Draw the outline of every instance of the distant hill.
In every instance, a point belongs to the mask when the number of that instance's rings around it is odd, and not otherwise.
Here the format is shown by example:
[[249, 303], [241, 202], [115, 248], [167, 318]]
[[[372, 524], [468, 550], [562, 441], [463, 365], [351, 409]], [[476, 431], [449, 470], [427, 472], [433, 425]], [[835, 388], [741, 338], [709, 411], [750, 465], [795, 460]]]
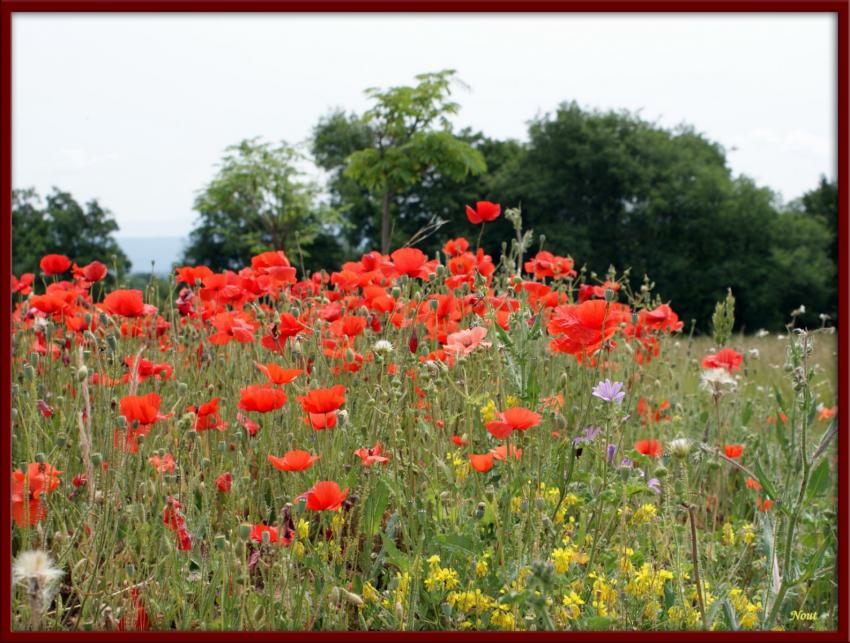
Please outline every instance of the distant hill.
[[131, 273], [151, 274], [151, 262], [154, 262], [153, 273], [157, 275], [165, 275], [169, 273], [173, 264], [179, 260], [187, 239], [183, 237], [132, 237], [116, 236], [117, 241], [132, 263]]

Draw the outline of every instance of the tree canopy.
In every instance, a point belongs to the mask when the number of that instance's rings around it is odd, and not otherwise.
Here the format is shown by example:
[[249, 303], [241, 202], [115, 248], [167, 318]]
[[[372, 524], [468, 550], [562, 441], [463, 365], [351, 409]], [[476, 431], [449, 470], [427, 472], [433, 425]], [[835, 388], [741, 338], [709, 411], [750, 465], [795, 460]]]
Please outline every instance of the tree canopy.
[[458, 112], [458, 104], [450, 100], [454, 70], [445, 70], [440, 72], [417, 75], [417, 85], [393, 87], [385, 90], [371, 88], [365, 92], [374, 104], [362, 117], [363, 135], [357, 142], [359, 146], [345, 158], [345, 175], [379, 201], [380, 217], [380, 235], [382, 252], [388, 252], [393, 241], [392, 216], [394, 197], [400, 193], [423, 183], [430, 174], [437, 174], [455, 180], [486, 171], [486, 163], [482, 154], [467, 142], [452, 133], [449, 116]]
[[284, 142], [274, 145], [254, 138], [227, 148], [216, 176], [198, 194], [194, 206], [199, 215], [198, 223], [191, 233], [183, 261], [208, 266], [216, 270], [241, 268], [250, 256], [268, 250], [283, 250], [296, 261], [311, 257], [311, 247], [327, 234], [333, 234], [340, 221], [335, 211], [319, 201], [319, 187], [313, 182], [306, 180], [298, 165], [304, 158], [295, 148]]
[[94, 199], [81, 206], [70, 194], [55, 187], [43, 201], [33, 188], [13, 190], [12, 207], [12, 273], [18, 275], [28, 272], [38, 272], [40, 257], [52, 253], [63, 254], [81, 266], [96, 260], [106, 263], [112, 271], [116, 268], [123, 273], [128, 273], [131, 263], [113, 236], [119, 228], [111, 212], [105, 209]]

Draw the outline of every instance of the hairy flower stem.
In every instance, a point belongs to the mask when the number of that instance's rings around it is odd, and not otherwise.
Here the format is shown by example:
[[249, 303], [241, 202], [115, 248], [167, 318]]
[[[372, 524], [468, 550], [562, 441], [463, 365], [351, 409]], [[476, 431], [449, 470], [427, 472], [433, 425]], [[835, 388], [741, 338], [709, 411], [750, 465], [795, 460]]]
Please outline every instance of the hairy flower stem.
[[694, 576], [694, 581], [696, 585], [699, 606], [704, 629], [707, 629], [707, 623], [703, 593], [702, 583], [700, 573], [698, 545], [695, 517], [693, 505], [686, 503], [682, 503], [688, 512], [690, 524], [691, 536], [691, 548]]

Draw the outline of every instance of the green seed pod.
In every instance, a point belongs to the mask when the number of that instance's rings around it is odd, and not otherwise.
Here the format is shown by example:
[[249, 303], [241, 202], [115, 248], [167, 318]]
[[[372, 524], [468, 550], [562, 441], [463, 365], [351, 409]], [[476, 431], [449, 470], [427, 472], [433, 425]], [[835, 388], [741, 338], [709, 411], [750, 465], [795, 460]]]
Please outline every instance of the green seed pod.
[[188, 386], [186, 383], [181, 381], [177, 383], [177, 387], [178, 391], [181, 395], [186, 393]]
[[76, 373], [77, 380], [82, 381], [86, 380], [88, 376], [88, 371], [87, 366], [83, 365], [79, 367]]
[[46, 461], [46, 456], [43, 452], [39, 452], [35, 454], [35, 461], [38, 463], [45, 463]]
[[207, 469], [205, 468], [209, 468], [211, 464], [211, 460], [208, 458], [203, 458], [201, 461], [201, 467]]
[[663, 466], [658, 466], [653, 473], [654, 477], [658, 478], [660, 480], [667, 476], [668, 470]]
[[214, 539], [214, 544], [217, 550], [223, 551], [227, 549], [228, 543], [225, 536], [221, 534], [217, 534]]
[[67, 435], [64, 433], [59, 433], [56, 437], [56, 445], [61, 448], [65, 447], [67, 443]]
[[238, 531], [238, 535], [240, 539], [244, 541], [249, 538], [252, 530], [252, 525], [245, 523], [239, 525]]
[[31, 365], [27, 364], [23, 367], [24, 380], [31, 380], [35, 378], [35, 369]]
[[125, 571], [127, 575], [127, 576], [131, 578], [135, 576], [135, 566], [131, 563], [130, 563], [125, 566]]
[[91, 455], [91, 459], [92, 463], [96, 466], [101, 466], [103, 461], [103, 457], [101, 453], [97, 452], [96, 452]]

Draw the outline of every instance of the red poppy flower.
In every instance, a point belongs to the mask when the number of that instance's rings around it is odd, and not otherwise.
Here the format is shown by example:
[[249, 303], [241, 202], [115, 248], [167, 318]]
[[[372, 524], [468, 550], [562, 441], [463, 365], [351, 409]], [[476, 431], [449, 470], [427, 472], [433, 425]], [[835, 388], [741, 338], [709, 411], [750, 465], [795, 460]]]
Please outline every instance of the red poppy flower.
[[427, 264], [427, 256], [420, 250], [416, 248], [402, 248], [393, 252], [390, 256], [392, 260], [395, 273], [401, 275], [407, 275], [411, 277], [424, 277], [428, 275]]
[[442, 249], [445, 254], [450, 257], [453, 257], [461, 255], [467, 251], [469, 247], [469, 243], [465, 238], [462, 237], [453, 239], [445, 243]]
[[653, 457], [659, 457], [662, 453], [662, 446], [660, 442], [656, 440], [641, 440], [635, 443], [634, 447], [639, 453]]
[[92, 262], [82, 267], [74, 266], [74, 273], [75, 277], [80, 277], [89, 282], [97, 282], [103, 279], [107, 275], [108, 269], [106, 265], [98, 261], [92, 261]]
[[237, 407], [246, 411], [252, 411], [264, 413], [270, 412], [280, 408], [286, 403], [287, 398], [286, 394], [283, 390], [275, 388], [269, 385], [253, 384], [240, 390], [240, 400]]
[[485, 454], [469, 454], [469, 458], [471, 465], [476, 471], [483, 472], [489, 471], [494, 465], [494, 456], [492, 452], [489, 452]]
[[285, 453], [282, 458], [271, 455], [268, 456], [268, 460], [274, 468], [284, 471], [302, 471], [310, 468], [314, 462], [318, 460], [322, 456], [315, 456], [304, 450], [292, 450]]
[[506, 461], [509, 455], [518, 461], [522, 457], [523, 450], [510, 445], [510, 450], [507, 445], [501, 445], [490, 450], [490, 452], [496, 460], [502, 461]]
[[680, 331], [683, 327], [683, 322], [679, 320], [678, 316], [669, 305], [663, 304], [652, 310], [642, 310], [639, 315], [639, 323], [644, 326], [650, 329], [662, 331]]
[[590, 356], [600, 349], [603, 343], [614, 335], [621, 323], [628, 321], [629, 315], [629, 307], [621, 304], [609, 303], [604, 300], [589, 300], [577, 305], [566, 305], [555, 308], [552, 318], [547, 327], [550, 334], [555, 337], [550, 344], [551, 351], [574, 354], [580, 362], [585, 355]]
[[120, 407], [120, 414], [126, 418], [127, 422], [131, 425], [136, 422], [140, 425], [148, 425], [165, 418], [159, 412], [161, 404], [161, 397], [156, 393], [150, 393], [145, 395], [130, 396], [126, 396], [121, 399], [119, 403]]
[[225, 472], [217, 477], [215, 481], [216, 486], [219, 491], [223, 493], [228, 493], [231, 491], [233, 479], [231, 472]]
[[456, 435], [452, 435], [451, 438], [454, 443], [458, 446], [464, 446], [468, 445], [468, 441], [463, 439], [461, 436]]
[[26, 474], [20, 470], [15, 470], [11, 477], [11, 494], [12, 516], [18, 527], [33, 526], [46, 517], [46, 508], [42, 503], [42, 494], [52, 493], [62, 483], [58, 475], [63, 473], [48, 463], [29, 463]]
[[300, 500], [306, 500], [307, 509], [316, 511], [329, 510], [338, 510], [348, 495], [349, 487], [342, 491], [337, 483], [332, 481], [319, 481], [309, 490], [297, 498]]
[[538, 425], [542, 419], [541, 415], [523, 407], [511, 407], [497, 414], [497, 419], [486, 424], [486, 428], [496, 439], [505, 439], [515, 430], [523, 431]]
[[466, 209], [466, 214], [470, 223], [475, 224], [479, 224], [492, 221], [499, 217], [501, 213], [501, 205], [486, 201], [477, 201], [475, 210], [467, 204]]
[[223, 431], [229, 423], [223, 422], [219, 414], [218, 405], [221, 399], [220, 397], [215, 397], [208, 402], [200, 405], [196, 410], [194, 406], [189, 406], [187, 410], [196, 414], [195, 430], [200, 432], [213, 429]]
[[388, 458], [382, 455], [382, 447], [380, 442], [376, 442], [375, 446], [371, 448], [361, 448], [354, 451], [354, 454], [361, 458], [362, 464], [366, 466], [371, 466], [378, 463], [384, 464], [388, 462]]
[[819, 411], [818, 420], [823, 421], [828, 420], [834, 417], [836, 413], [837, 408], [838, 407], [834, 406], [830, 408], [826, 407], [822, 407]]
[[303, 369], [284, 369], [277, 365], [272, 363], [265, 365], [255, 362], [255, 366], [267, 377], [270, 383], [278, 385], [284, 385], [290, 383], [298, 376], [303, 373]]
[[746, 486], [753, 489], [760, 490], [762, 489], [762, 485], [756, 480], [752, 478], [748, 478], [746, 481]]
[[145, 315], [145, 307], [143, 299], [143, 294], [140, 290], [126, 289], [120, 289], [110, 292], [104, 299], [101, 305], [103, 309], [112, 314], [133, 318]]
[[742, 454], [744, 449], [743, 445], [737, 444], [730, 445], [726, 445], [724, 446], [726, 456], [730, 458], [739, 458]]
[[305, 412], [309, 413], [309, 419], [312, 427], [317, 430], [333, 428], [337, 422], [337, 411], [345, 402], [345, 394], [346, 390], [343, 385], [336, 385], [329, 388], [319, 388], [311, 390], [305, 395], [297, 398]]
[[278, 540], [278, 532], [277, 528], [260, 524], [254, 526], [250, 535], [250, 539], [255, 542], [263, 542], [263, 533], [269, 533], [269, 543], [276, 543]]
[[160, 473], [170, 473], [174, 471], [176, 467], [176, 463], [171, 453], [167, 453], [162, 457], [156, 454], [150, 457], [148, 461], [152, 464], [155, 470]]
[[61, 274], [67, 271], [71, 266], [71, 261], [67, 256], [59, 254], [49, 254], [42, 257], [39, 264], [41, 269], [45, 276], [51, 276]]
[[766, 512], [770, 510], [774, 504], [773, 500], [769, 499], [763, 499], [759, 498], [757, 501], [757, 508], [759, 512]]
[[732, 348], [726, 348], [716, 353], [705, 356], [702, 362], [702, 368], [724, 368], [731, 373], [740, 370], [740, 366], [743, 361], [743, 356]]

